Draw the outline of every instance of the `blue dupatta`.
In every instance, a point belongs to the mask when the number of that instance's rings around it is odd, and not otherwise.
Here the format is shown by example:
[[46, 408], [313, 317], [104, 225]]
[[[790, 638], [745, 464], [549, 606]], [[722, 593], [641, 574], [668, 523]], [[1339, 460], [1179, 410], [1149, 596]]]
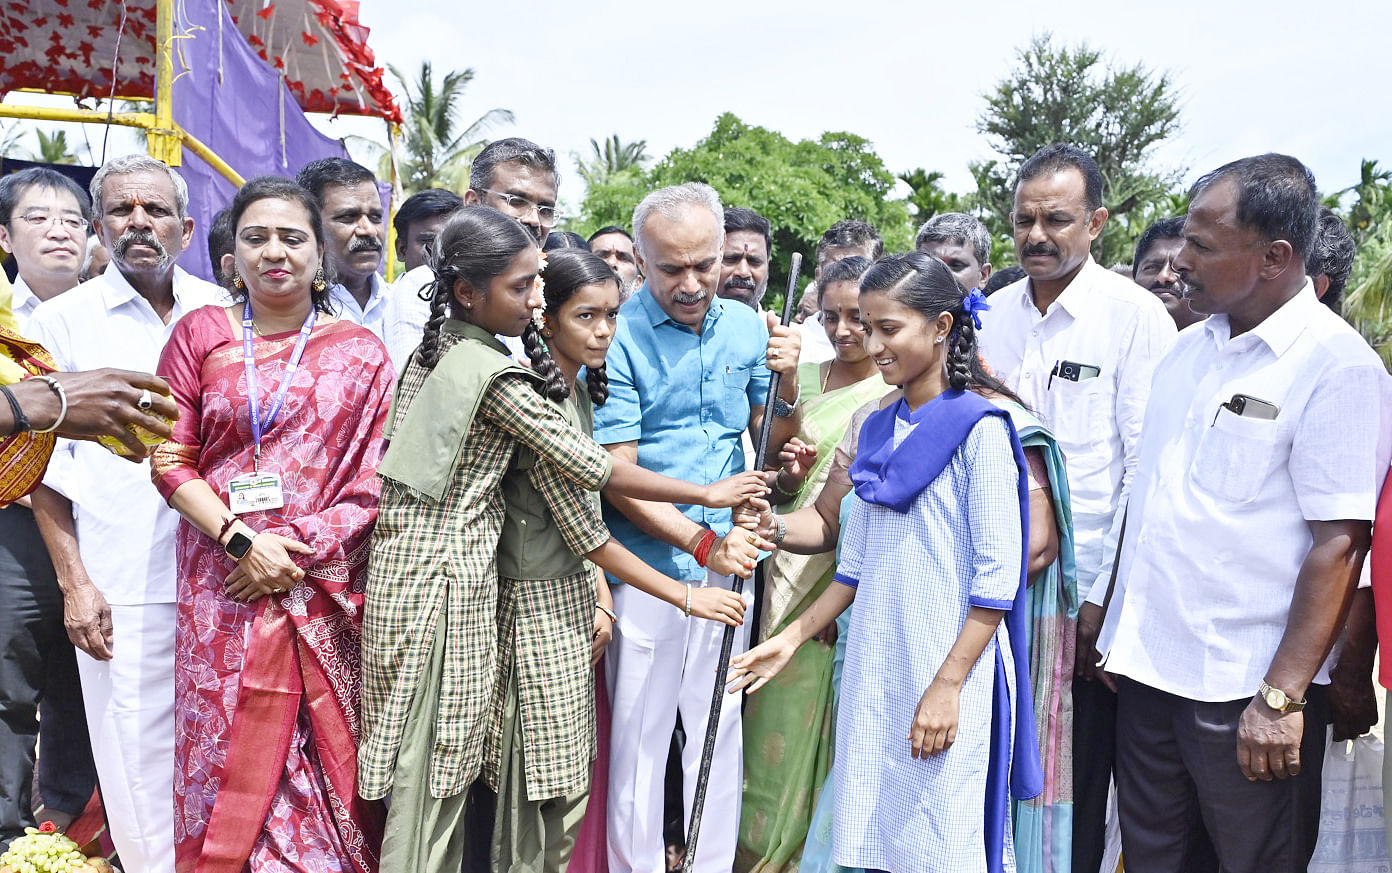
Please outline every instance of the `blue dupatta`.
[[[915, 410], [910, 410], [905, 398], [870, 415], [862, 428], [857, 455], [849, 471], [859, 499], [903, 513], [907, 512], [918, 495], [941, 473], [976, 424], [988, 414], [1005, 420], [1019, 473], [1017, 487], [1022, 529], [1019, 587], [1003, 621], [1015, 658], [1015, 724], [1011, 724], [1010, 686], [1001, 650], [996, 650], [990, 757], [986, 789], [985, 837], [988, 871], [999, 873], [1003, 869], [1004, 841], [1013, 838], [1009, 827], [1011, 798], [1022, 801], [1036, 796], [1043, 791], [1043, 774], [1039, 755], [1029, 669], [1027, 585], [1029, 515], [1028, 469], [1020, 441], [1008, 412], [973, 392], [947, 391]], [[896, 422], [902, 420], [917, 426], [897, 447], [894, 443]]]

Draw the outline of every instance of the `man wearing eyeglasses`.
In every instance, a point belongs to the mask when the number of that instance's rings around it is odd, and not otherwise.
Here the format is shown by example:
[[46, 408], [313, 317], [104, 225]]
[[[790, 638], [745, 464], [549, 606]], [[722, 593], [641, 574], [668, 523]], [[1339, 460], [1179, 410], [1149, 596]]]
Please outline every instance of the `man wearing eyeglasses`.
[[[562, 218], [557, 208], [559, 178], [554, 151], [522, 138], [511, 137], [495, 141], [484, 148], [471, 164], [469, 188], [463, 195], [464, 204], [489, 206], [516, 219], [530, 231], [540, 245], [544, 243], [550, 231]], [[420, 298], [420, 290], [434, 280], [434, 273], [428, 263], [409, 271], [396, 280], [389, 295], [384, 340], [394, 364], [400, 372], [421, 340], [425, 324], [429, 317], [429, 304]], [[527, 359], [518, 338], [501, 338], [519, 359]]]
[[[74, 651], [63, 625], [63, 597], [27, 499], [0, 510], [0, 720], [7, 728], [0, 731], [0, 847], [32, 825], [31, 792], [37, 739], [41, 729], [43, 754], [38, 786], [46, 817], [62, 827], [80, 815], [92, 793], [96, 780]], [[19, 334], [26, 334], [33, 310], [42, 302], [76, 286], [84, 259], [91, 216], [88, 196], [73, 180], [49, 168], [35, 167], [0, 179], [0, 247], [14, 258], [18, 271], [12, 290], [11, 307]]]
[[78, 285], [85, 255], [90, 224], [89, 198], [75, 181], [49, 168], [36, 167], [0, 179], [0, 247], [15, 259], [18, 271], [11, 304], [21, 333], [25, 330], [30, 314], [42, 302]]
[[472, 161], [468, 191], [463, 195], [466, 205], [481, 203], [494, 208], [516, 219], [529, 229], [540, 246], [561, 217], [557, 209], [559, 178], [554, 152], [525, 139], [513, 137], [492, 142]]

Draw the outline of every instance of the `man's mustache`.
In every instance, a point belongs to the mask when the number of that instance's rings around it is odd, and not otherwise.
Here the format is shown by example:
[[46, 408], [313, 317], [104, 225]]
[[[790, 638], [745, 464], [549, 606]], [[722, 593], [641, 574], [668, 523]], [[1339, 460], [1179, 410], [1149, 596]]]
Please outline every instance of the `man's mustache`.
[[1038, 256], [1057, 256], [1059, 253], [1057, 248], [1053, 246], [1045, 244], [1033, 245], [1026, 246], [1023, 253], [1025, 257]]
[[753, 291], [757, 290], [757, 286], [753, 279], [748, 277], [732, 276], [724, 285], [725, 290], [742, 290]]
[[381, 251], [382, 245], [378, 239], [374, 237], [354, 237], [350, 242], [348, 248], [348, 253], [354, 253], [368, 251]]
[[153, 233], [147, 229], [132, 229], [122, 234], [117, 240], [113, 247], [113, 253], [115, 257], [123, 259], [131, 248], [136, 245], [144, 245], [155, 250], [159, 258], [163, 260], [169, 257], [168, 251]]

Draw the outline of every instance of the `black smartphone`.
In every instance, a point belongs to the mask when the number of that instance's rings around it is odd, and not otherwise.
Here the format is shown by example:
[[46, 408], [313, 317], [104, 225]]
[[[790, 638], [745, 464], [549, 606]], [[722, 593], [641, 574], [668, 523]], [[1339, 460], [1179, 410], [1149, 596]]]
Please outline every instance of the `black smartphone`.
[[1100, 375], [1100, 367], [1093, 365], [1064, 360], [1056, 363], [1050, 375], [1050, 381], [1047, 387], [1051, 387], [1052, 378], [1056, 376], [1076, 383], [1088, 379], [1094, 378]]

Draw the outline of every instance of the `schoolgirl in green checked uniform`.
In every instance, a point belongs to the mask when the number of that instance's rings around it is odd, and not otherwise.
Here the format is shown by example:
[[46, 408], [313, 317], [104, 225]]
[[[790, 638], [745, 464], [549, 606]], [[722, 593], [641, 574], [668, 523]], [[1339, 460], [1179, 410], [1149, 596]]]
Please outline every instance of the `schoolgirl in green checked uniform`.
[[[604, 488], [640, 499], [731, 506], [764, 492], [762, 481], [751, 473], [707, 487], [679, 482], [615, 460], [537, 393], [541, 377], [512, 363], [497, 335], [521, 336], [543, 303], [536, 243], [519, 222], [487, 207], [470, 206], [451, 216], [436, 240], [432, 313], [422, 342], [401, 375], [384, 435], [390, 443], [378, 471], [383, 480], [378, 522], [374, 532], [363, 622], [361, 732], [358, 790], [368, 800], [392, 795], [381, 861], [381, 873], [458, 872], [465, 856], [467, 790], [480, 774], [497, 673], [498, 545], [504, 517], [501, 484], [520, 446], [535, 452], [563, 481], [592, 492]], [[569, 544], [614, 574], [643, 584], [689, 614], [734, 623], [742, 621], [743, 603], [724, 592], [692, 590], [655, 572], [611, 540], [592, 504], [577, 502], [579, 511], [555, 517]], [[714, 549], [711, 559], [748, 573], [757, 555], [758, 541], [738, 530]]]

